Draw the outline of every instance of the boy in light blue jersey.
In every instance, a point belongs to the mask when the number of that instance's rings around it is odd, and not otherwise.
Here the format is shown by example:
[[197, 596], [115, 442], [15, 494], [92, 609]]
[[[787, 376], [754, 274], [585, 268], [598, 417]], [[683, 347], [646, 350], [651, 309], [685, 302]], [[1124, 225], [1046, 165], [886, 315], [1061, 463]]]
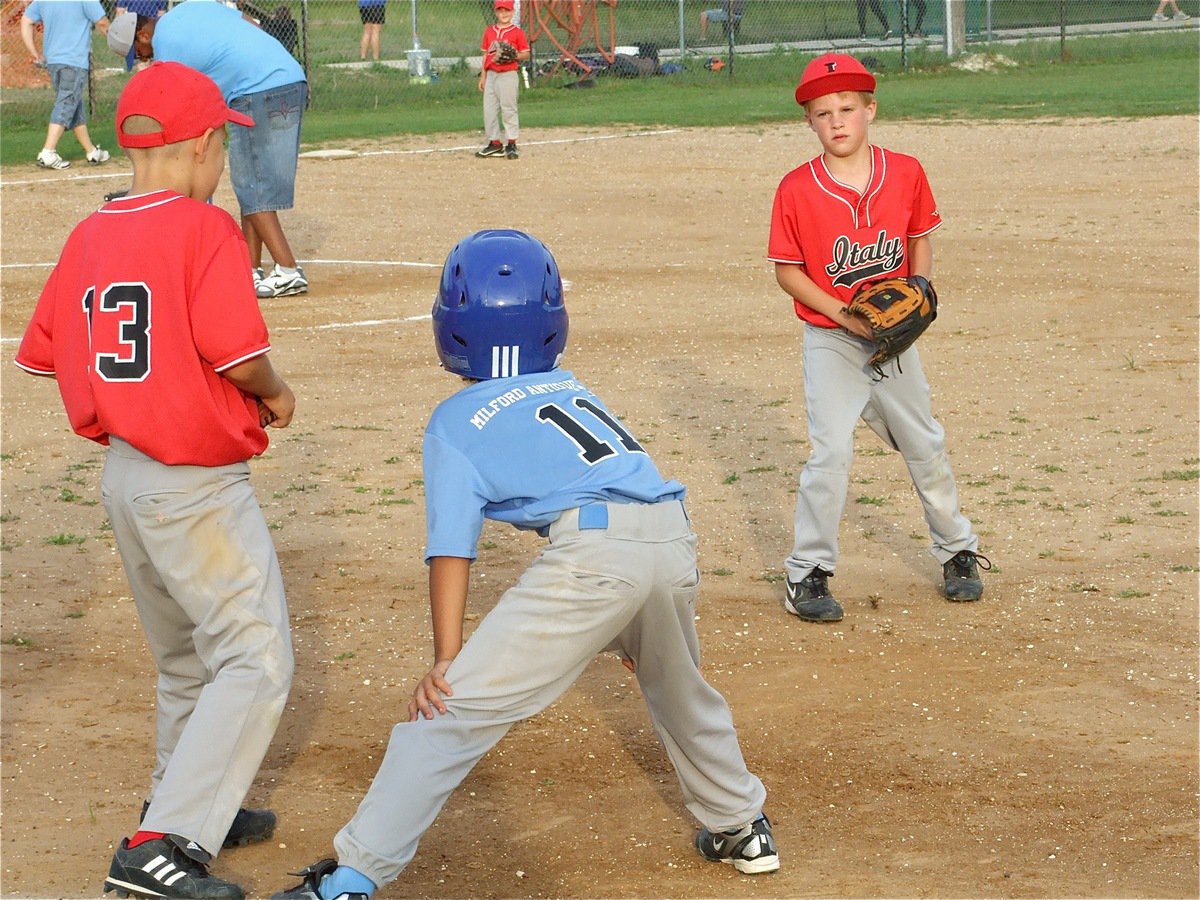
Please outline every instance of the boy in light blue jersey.
[[[435, 342], [444, 368], [473, 382], [435, 408], [424, 436], [424, 468], [435, 663], [415, 688], [407, 722], [395, 726], [380, 769], [354, 817], [333, 840], [339, 860], [325, 859], [302, 871], [303, 883], [274, 896], [278, 900], [360, 900], [396, 878], [416, 853], [418, 842], [450, 795], [487, 751], [516, 723], [545, 709], [569, 687], [598, 653], [615, 650], [638, 678], [655, 728], [678, 775], [684, 803], [701, 824], [694, 844], [707, 859], [729, 863], [744, 873], [774, 872], [780, 866], [769, 822], [762, 813], [766, 789], [746, 768], [727, 703], [701, 676], [694, 613], [699, 584], [695, 538], [683, 506], [684, 486], [663, 478], [637, 438], [572, 373], [557, 368], [567, 340], [568, 322], [557, 264], [542, 243], [520, 231], [489, 229], [464, 238], [448, 256], [433, 311]], [[488, 518], [539, 531], [550, 542], [463, 644], [463, 623], [471, 564], [483, 524]]]

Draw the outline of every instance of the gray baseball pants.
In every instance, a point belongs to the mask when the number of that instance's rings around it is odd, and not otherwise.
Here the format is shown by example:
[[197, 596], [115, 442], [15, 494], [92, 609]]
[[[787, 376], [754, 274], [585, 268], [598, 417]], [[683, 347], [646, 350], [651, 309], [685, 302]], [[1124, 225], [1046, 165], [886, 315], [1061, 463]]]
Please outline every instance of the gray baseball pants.
[[747, 770], [725, 699], [701, 677], [694, 613], [699, 587], [695, 538], [681, 502], [654, 504], [597, 504], [564, 513], [549, 529], [549, 544], [482, 622], [446, 672], [455, 695], [445, 699], [448, 713], [395, 726], [380, 768], [354, 816], [334, 839], [339, 862], [356, 869], [381, 886], [395, 879], [414, 855], [420, 839], [450, 795], [484, 754], [516, 723], [540, 712], [560, 696], [600, 651], [613, 650], [636, 662], [636, 674], [655, 729], [677, 773], [685, 806], [709, 830], [725, 830], [751, 821], [761, 811], [766, 793], [761, 781]]
[[498, 72], [489, 70], [486, 77], [483, 94], [483, 114], [485, 131], [489, 142], [502, 141], [502, 133], [506, 136], [508, 141], [518, 141], [520, 132], [518, 111], [519, 71]]
[[860, 417], [891, 447], [901, 453], [921, 502], [932, 540], [931, 554], [942, 564], [962, 550], [976, 551], [979, 541], [960, 509], [957, 488], [946, 449], [944, 429], [932, 415], [930, 391], [915, 345], [885, 367], [886, 378], [880, 380], [867, 363], [874, 346], [843, 329], [830, 329], [804, 325], [804, 383], [811, 453], [800, 477], [795, 509], [795, 544], [785, 564], [789, 581], [798, 582], [817, 566], [833, 574], [838, 558], [838, 529], [848, 494], [855, 425]]
[[114, 436], [107, 455], [100, 489], [145, 633], [157, 666], [157, 757], [143, 830], [175, 834], [191, 839], [215, 857], [267, 751], [283, 711], [291, 683], [293, 660], [283, 583], [271, 536], [249, 481], [249, 465], [244, 462], [218, 467], [163, 465]]

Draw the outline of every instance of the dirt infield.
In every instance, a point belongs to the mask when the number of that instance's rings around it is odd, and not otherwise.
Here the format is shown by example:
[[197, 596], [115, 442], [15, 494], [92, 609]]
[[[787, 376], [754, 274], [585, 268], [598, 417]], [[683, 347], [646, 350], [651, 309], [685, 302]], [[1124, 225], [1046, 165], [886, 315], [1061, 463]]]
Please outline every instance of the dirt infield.
[[[771, 197], [780, 176], [814, 152], [815, 139], [802, 126], [613, 137], [597, 132], [528, 133], [521, 161], [475, 160], [456, 137], [401, 140], [354, 159], [301, 161], [297, 209], [282, 217], [313, 286], [309, 296], [264, 302], [277, 364], [300, 398], [295, 422], [254, 466], [256, 488], [276, 539], [289, 592], [298, 668], [289, 708], [249, 801], [280, 813], [274, 841], [221, 855], [214, 870], [261, 896], [295, 881], [284, 873], [329, 853], [332, 834], [353, 812], [431, 651], [425, 583], [420, 443], [428, 412], [459, 383], [437, 368], [427, 319], [439, 264], [455, 239], [482, 225], [526, 227], [552, 246], [568, 281], [572, 332], [566, 365], [598, 391], [654, 454], [663, 472], [684, 482], [701, 544], [704, 672], [730, 699], [749, 764], [765, 781], [784, 868], [754, 879], [700, 860], [690, 844], [693, 827], [629, 673], [605, 656], [548, 712], [515, 728], [451, 799], [407, 871], [381, 897], [1197, 897], [1197, 846], [1197, 469], [1197, 136], [1194, 117], [1127, 122], [874, 125], [874, 140], [923, 159], [947, 223], [934, 238], [940, 318], [920, 344], [967, 511], [993, 564], [982, 603], [954, 606], [940, 599], [924, 521], [901, 460], [862, 428], [834, 582], [847, 617], [834, 627], [805, 624], [782, 612], [782, 560], [790, 546], [794, 486], [807, 452], [799, 354], [801, 331], [764, 258]], [[10, 363], [47, 268], [10, 266], [51, 262], [74, 223], [124, 180], [77, 177], [117, 172], [113, 169], [44, 174], [27, 165], [3, 169], [3, 781], [2, 896], [98, 897], [114, 844], [134, 828], [152, 762], [154, 675], [97, 493], [103, 450], [70, 434], [53, 384], [23, 376]], [[474, 575], [470, 628], [537, 551], [538, 538], [489, 525]]]

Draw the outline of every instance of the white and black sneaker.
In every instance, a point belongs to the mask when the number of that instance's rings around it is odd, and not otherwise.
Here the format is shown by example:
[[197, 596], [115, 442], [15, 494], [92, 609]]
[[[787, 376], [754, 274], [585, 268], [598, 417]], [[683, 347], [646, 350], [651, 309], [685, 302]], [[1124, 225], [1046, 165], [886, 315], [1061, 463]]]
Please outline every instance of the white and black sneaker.
[[779, 869], [779, 860], [770, 823], [765, 815], [760, 814], [753, 822], [736, 829], [715, 833], [702, 828], [695, 835], [695, 846], [705, 859], [733, 865], [740, 873], [751, 874], [773, 872]]
[[123, 839], [111, 862], [109, 874], [104, 883], [104, 892], [115, 891], [118, 897], [172, 898], [218, 900], [244, 900], [245, 894], [241, 887], [210, 875], [206, 868], [212, 857], [196, 843], [176, 835], [167, 835], [163, 838], [147, 841], [129, 849], [128, 839]]
[[784, 610], [804, 620], [812, 622], [837, 622], [843, 618], [843, 610], [840, 604], [829, 592], [827, 580], [832, 575], [818, 567], [814, 569], [799, 582], [787, 581]]
[[66, 169], [70, 166], [70, 162], [64, 159], [54, 150], [42, 149], [38, 154], [36, 158], [36, 162], [39, 167], [44, 168], [58, 170]]
[[302, 267], [296, 266], [294, 270], [286, 271], [277, 264], [256, 285], [256, 293], [259, 298], [264, 298], [290, 296], [307, 292], [309, 284]]

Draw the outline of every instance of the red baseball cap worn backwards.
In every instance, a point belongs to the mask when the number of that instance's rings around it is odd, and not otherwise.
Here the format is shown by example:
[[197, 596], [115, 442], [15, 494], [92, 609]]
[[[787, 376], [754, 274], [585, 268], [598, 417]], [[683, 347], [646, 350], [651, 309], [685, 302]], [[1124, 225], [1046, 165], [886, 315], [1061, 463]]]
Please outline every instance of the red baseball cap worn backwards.
[[[120, 95], [116, 112], [116, 128], [119, 145], [126, 148], [147, 148], [176, 143], [201, 136], [209, 127], [214, 129], [228, 122], [253, 128], [253, 119], [228, 107], [217, 85], [208, 76], [177, 62], [154, 62], [131, 78]], [[136, 115], [153, 118], [162, 125], [161, 131], [145, 134], [125, 134], [123, 127], [125, 120]]]
[[801, 105], [820, 96], [847, 91], [862, 91], [875, 92], [877, 79], [855, 58], [847, 54], [837, 53], [827, 53], [812, 60], [805, 68], [795, 94], [796, 102]]

